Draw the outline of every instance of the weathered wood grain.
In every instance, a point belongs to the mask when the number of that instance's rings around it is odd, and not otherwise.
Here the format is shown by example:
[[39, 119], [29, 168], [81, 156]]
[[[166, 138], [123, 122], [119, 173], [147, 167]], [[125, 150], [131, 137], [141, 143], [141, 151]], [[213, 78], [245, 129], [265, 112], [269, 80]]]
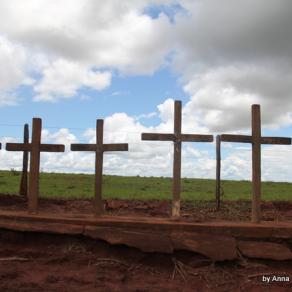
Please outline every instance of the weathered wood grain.
[[260, 222], [261, 188], [261, 126], [260, 105], [252, 105], [252, 142], [253, 140], [252, 147], [252, 193], [253, 197], [252, 202], [252, 222]]

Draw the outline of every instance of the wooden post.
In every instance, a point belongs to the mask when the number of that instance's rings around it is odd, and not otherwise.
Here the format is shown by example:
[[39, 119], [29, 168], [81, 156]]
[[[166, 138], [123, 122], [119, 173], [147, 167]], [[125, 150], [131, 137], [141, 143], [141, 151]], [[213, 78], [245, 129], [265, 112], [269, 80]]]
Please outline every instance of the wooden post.
[[174, 142], [174, 149], [173, 170], [173, 195], [172, 212], [172, 216], [177, 217], [181, 216], [180, 215], [180, 201], [181, 179], [181, 145], [182, 143], [180, 138], [181, 132], [181, 101], [175, 101], [174, 114], [174, 134], [176, 138]]
[[218, 211], [220, 207], [221, 193], [221, 142], [220, 135], [217, 135], [216, 138], [216, 210]]
[[95, 189], [94, 206], [95, 210], [94, 211], [96, 215], [100, 215], [102, 212], [104, 208], [102, 201], [102, 184], [103, 162], [103, 124], [104, 126], [103, 120], [99, 119], [96, 122], [96, 140], [97, 148], [96, 146], [95, 165]]
[[142, 133], [141, 138], [142, 140], [155, 141], [174, 141], [173, 166], [173, 171], [172, 200], [172, 217], [180, 217], [180, 202], [181, 180], [181, 147], [182, 141], [187, 142], [213, 142], [213, 135], [182, 134], [181, 131], [182, 118], [181, 109], [181, 101], [175, 101], [174, 106], [174, 134], [160, 133]]
[[102, 201], [102, 186], [103, 164], [103, 153], [106, 151], [128, 151], [128, 144], [123, 143], [117, 144], [103, 144], [103, 124], [104, 124], [103, 120], [96, 120], [96, 144], [71, 144], [71, 151], [91, 151], [95, 152], [95, 192], [93, 200], [93, 210], [94, 216], [100, 216], [104, 209]]
[[40, 157], [40, 150], [41, 132], [42, 124], [41, 119], [37, 118], [34, 118], [33, 121], [32, 130], [31, 153], [30, 166], [29, 185], [28, 208], [30, 213], [37, 213], [38, 201], [39, 179]]
[[291, 145], [292, 141], [291, 138], [283, 137], [261, 137], [261, 124], [260, 109], [260, 105], [252, 105], [252, 135], [236, 135], [224, 134], [220, 135], [222, 140], [220, 141], [229, 142], [252, 143], [252, 214], [251, 218], [252, 222], [260, 222], [261, 218], [261, 144], [282, 145]]
[[[23, 152], [23, 162], [21, 179], [20, 186], [19, 194], [22, 196], [27, 197], [28, 191], [28, 151], [26, 150], [24, 151]], [[28, 124], [25, 124], [24, 127], [24, 135], [23, 142], [24, 144], [28, 144], [29, 142], [29, 128]]]
[[252, 105], [252, 162], [252, 222], [260, 222], [261, 197], [261, 126], [260, 109], [260, 105]]
[[32, 138], [31, 143], [6, 143], [6, 150], [11, 151], [30, 151], [31, 155], [30, 164], [29, 180], [28, 197], [28, 212], [35, 215], [38, 211], [39, 183], [40, 156], [40, 152], [64, 152], [64, 145], [58, 144], [41, 144], [41, 137], [42, 123], [41, 119], [37, 118], [33, 118], [32, 131]]

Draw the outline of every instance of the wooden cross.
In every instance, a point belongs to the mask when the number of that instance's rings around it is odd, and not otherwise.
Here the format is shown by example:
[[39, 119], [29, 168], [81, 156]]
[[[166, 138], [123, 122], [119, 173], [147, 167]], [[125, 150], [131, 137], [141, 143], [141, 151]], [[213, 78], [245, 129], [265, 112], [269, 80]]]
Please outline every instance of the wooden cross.
[[101, 118], [96, 121], [96, 144], [71, 144], [71, 151], [91, 151], [95, 152], [95, 195], [93, 201], [93, 211], [95, 216], [100, 216], [104, 208], [102, 202], [102, 186], [103, 164], [103, 153], [106, 151], [128, 151], [128, 144], [124, 143], [114, 144], [103, 144], [103, 128], [104, 122]]
[[40, 152], [64, 152], [65, 146], [60, 144], [41, 144], [41, 140], [42, 120], [39, 118], [33, 118], [32, 127], [32, 136], [31, 143], [6, 143], [6, 150], [11, 151], [30, 151], [30, 169], [29, 180], [28, 203], [28, 209], [30, 213], [36, 214], [38, 211], [39, 184], [40, 159]]
[[[28, 189], [27, 191], [28, 179], [28, 156], [29, 152], [27, 151], [23, 151], [23, 164], [21, 178], [19, 194], [22, 196], [27, 197]], [[23, 143], [25, 144], [29, 143], [29, 128], [28, 124], [25, 124], [24, 127], [24, 134]]]
[[141, 137], [142, 140], [161, 141], [174, 141], [173, 176], [173, 185], [172, 190], [173, 194], [172, 209], [172, 217], [180, 217], [180, 202], [181, 180], [181, 146], [182, 142], [213, 142], [213, 135], [181, 134], [182, 115], [181, 106], [181, 101], [175, 101], [174, 106], [174, 134], [148, 133], [142, 133]]
[[291, 145], [291, 138], [281, 137], [261, 137], [261, 124], [260, 105], [254, 104], [252, 107], [252, 135], [236, 135], [224, 134], [220, 135], [222, 142], [229, 142], [252, 143], [252, 222], [259, 222], [261, 214], [261, 144], [286, 145]]

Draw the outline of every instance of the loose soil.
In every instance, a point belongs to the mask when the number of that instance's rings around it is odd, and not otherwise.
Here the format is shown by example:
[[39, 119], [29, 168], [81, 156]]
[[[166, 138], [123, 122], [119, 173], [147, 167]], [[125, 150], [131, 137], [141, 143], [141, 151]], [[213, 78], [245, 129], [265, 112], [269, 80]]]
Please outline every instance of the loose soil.
[[[136, 249], [120, 245], [113, 246], [105, 242], [84, 237], [34, 233], [24, 233], [5, 230], [0, 230], [0, 291], [172, 291], [292, 291], [292, 261], [250, 260], [243, 258], [237, 261], [214, 263], [203, 256], [193, 253], [179, 251], [171, 255], [158, 253], [144, 253]], [[199, 221], [232, 220], [249, 221], [250, 211], [250, 202], [224, 202], [221, 211], [216, 212], [212, 203], [204, 202], [193, 203], [185, 202], [182, 207], [182, 220]], [[106, 203], [106, 213], [116, 215], [123, 215], [169, 217], [170, 202], [162, 201], [131, 201], [109, 200]], [[54, 214], [85, 213], [91, 213], [91, 202], [87, 200], [58, 200], [40, 199], [40, 212], [48, 210]], [[287, 202], [264, 202], [263, 207], [263, 219], [268, 220], [292, 220], [292, 204]], [[18, 196], [0, 195], [0, 210], [26, 210], [26, 200]], [[269, 276], [273, 275], [291, 278], [289, 282], [273, 282], [269, 284], [262, 282], [262, 275]]]
[[[183, 201], [181, 208], [181, 220], [186, 221], [198, 222], [230, 220], [231, 221], [249, 221], [251, 214], [251, 202], [247, 201], [226, 201], [222, 203], [219, 211], [216, 211], [215, 202], [205, 201]], [[163, 200], [126, 200], [110, 199], [105, 201], [105, 214], [112, 215], [142, 216], [161, 217], [170, 217], [171, 202]], [[51, 212], [53, 214], [92, 214], [92, 201], [87, 199], [52, 199], [40, 198], [39, 203], [39, 211]], [[266, 201], [262, 203], [262, 220], [269, 221], [292, 221], [292, 202], [284, 201], [276, 201], [274, 202]], [[0, 194], [0, 210], [18, 211], [27, 209], [27, 203], [25, 198], [19, 196]]]

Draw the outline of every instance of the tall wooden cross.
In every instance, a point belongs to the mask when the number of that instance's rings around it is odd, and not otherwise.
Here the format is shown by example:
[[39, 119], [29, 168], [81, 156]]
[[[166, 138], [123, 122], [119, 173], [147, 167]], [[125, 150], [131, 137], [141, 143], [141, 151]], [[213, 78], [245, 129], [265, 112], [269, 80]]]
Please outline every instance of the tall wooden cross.
[[104, 208], [102, 202], [102, 185], [103, 163], [103, 153], [106, 151], [128, 151], [128, 144], [124, 143], [114, 144], [103, 144], [103, 128], [104, 122], [101, 118], [96, 121], [96, 144], [71, 144], [71, 151], [90, 151], [95, 152], [95, 195], [93, 201], [93, 211], [95, 216], [100, 216]]
[[236, 135], [224, 134], [220, 135], [222, 142], [229, 142], [252, 143], [252, 222], [259, 222], [261, 215], [261, 144], [291, 145], [291, 138], [281, 137], [261, 137], [261, 124], [260, 105], [254, 104], [252, 107], [252, 135]]
[[162, 133], [142, 133], [141, 137], [142, 140], [161, 141], [174, 141], [173, 176], [173, 183], [172, 190], [173, 194], [172, 209], [172, 217], [180, 217], [180, 202], [181, 180], [181, 146], [182, 142], [213, 142], [213, 135], [182, 134], [181, 132], [182, 118], [181, 101], [175, 101], [174, 106], [174, 133], [170, 134]]
[[36, 214], [38, 211], [39, 184], [40, 159], [40, 152], [64, 152], [65, 146], [60, 144], [41, 144], [41, 140], [42, 120], [39, 118], [33, 118], [32, 127], [32, 134], [31, 143], [6, 143], [6, 150], [11, 151], [30, 151], [30, 167], [29, 180], [28, 203], [28, 209], [30, 213]]

